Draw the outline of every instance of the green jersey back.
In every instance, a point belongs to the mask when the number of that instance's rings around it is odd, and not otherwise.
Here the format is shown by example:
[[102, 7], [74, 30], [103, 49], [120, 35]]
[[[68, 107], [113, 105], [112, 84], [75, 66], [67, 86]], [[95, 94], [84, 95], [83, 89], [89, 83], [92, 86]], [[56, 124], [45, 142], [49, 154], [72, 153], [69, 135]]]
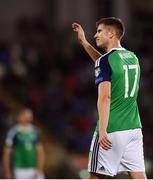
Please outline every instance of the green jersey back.
[[36, 146], [39, 142], [40, 144], [40, 137], [38, 131], [34, 126], [30, 125], [27, 127], [23, 127], [19, 125], [16, 125], [10, 129], [7, 135], [6, 141], [6, 145], [12, 147], [13, 151], [13, 167], [18, 168], [32, 168], [36, 167], [36, 156], [37, 158]]
[[[140, 68], [139, 64], [138, 59], [134, 53], [127, 50], [123, 48], [116, 48], [107, 53], [98, 59], [95, 64], [95, 74], [96, 80], [95, 80], [97, 85], [102, 82], [105, 81], [110, 81], [111, 83], [111, 96], [110, 111], [108, 123], [107, 132], [111, 132], [120, 131], [138, 128], [141, 128], [141, 124], [137, 105], [137, 99], [139, 87], [140, 73]], [[99, 121], [97, 124], [96, 130], [98, 131], [99, 129]]]

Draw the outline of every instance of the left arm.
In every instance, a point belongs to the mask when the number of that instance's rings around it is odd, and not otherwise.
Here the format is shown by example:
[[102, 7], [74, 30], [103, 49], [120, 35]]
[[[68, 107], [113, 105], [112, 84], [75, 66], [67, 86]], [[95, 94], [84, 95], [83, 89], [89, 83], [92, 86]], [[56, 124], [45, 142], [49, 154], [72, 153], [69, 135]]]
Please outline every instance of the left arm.
[[112, 145], [109, 139], [108, 140], [107, 129], [109, 116], [110, 108], [110, 99], [111, 87], [111, 83], [108, 81], [103, 81], [105, 82], [101, 82], [98, 87], [98, 98], [97, 105], [99, 117], [99, 139], [100, 145], [101, 145], [103, 149], [107, 150], [111, 148], [112, 146]]
[[43, 172], [44, 164], [44, 151], [42, 143], [40, 143], [36, 145], [37, 157], [37, 164], [36, 168], [39, 173], [42, 173]]

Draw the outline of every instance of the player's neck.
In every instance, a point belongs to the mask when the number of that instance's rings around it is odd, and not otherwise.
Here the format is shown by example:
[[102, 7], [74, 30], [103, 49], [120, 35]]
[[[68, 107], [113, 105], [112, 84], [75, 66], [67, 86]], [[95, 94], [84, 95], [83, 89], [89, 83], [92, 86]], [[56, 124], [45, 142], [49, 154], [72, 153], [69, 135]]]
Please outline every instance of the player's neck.
[[120, 41], [114, 41], [110, 43], [109, 43], [107, 47], [106, 48], [106, 52], [109, 52], [111, 49], [116, 48], [121, 48], [122, 47], [120, 43]]
[[19, 123], [21, 127], [28, 127], [32, 124], [29, 123]]

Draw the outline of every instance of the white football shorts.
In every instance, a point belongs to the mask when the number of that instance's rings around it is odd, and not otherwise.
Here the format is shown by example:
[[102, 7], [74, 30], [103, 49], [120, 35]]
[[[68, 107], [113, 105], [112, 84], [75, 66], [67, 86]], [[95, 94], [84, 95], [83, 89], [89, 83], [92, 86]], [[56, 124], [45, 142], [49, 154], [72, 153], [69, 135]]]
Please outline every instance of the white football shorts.
[[15, 168], [14, 171], [14, 178], [17, 179], [44, 179], [44, 175], [42, 174], [36, 174], [36, 169], [32, 168]]
[[133, 129], [129, 130], [121, 131], [116, 132], [108, 133], [108, 137], [112, 143], [112, 148], [106, 151], [99, 144], [99, 134], [95, 131], [93, 137], [91, 144], [89, 156], [88, 169], [89, 173], [90, 172], [96, 173], [104, 175], [113, 176], [121, 172], [145, 172], [144, 160], [143, 145], [143, 137], [141, 129]]

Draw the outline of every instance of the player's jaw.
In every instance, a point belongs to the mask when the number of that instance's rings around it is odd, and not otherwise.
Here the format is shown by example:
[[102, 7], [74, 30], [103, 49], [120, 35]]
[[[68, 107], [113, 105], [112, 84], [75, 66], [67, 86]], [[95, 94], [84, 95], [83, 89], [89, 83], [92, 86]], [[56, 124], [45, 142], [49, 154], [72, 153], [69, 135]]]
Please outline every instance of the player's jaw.
[[95, 38], [97, 47], [102, 48], [104, 48], [106, 43], [106, 42], [105, 38], [101, 35], [96, 34], [94, 37]]
[[101, 42], [99, 38], [96, 38], [96, 43], [97, 47], [101, 47], [102, 42]]
[[101, 48], [105, 48], [105, 42], [102, 38], [98, 38], [97, 36], [96, 41], [96, 43], [97, 47]]

